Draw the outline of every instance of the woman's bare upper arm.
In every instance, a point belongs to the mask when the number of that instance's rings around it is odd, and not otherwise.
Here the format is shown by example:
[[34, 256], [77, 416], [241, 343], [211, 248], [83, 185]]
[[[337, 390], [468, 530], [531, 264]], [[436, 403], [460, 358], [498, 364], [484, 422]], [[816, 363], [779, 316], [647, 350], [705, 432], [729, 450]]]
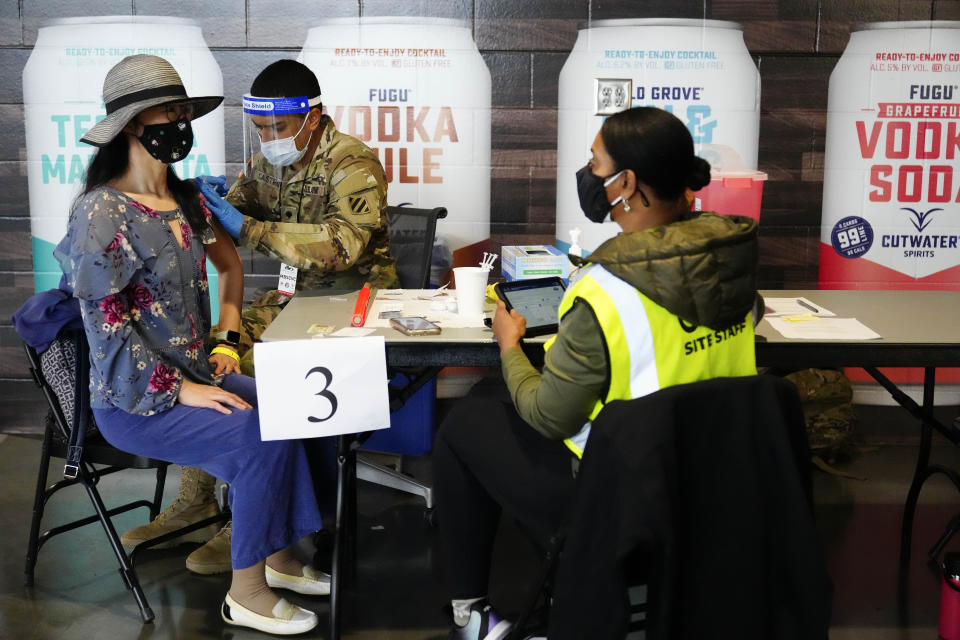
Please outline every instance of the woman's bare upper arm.
[[211, 219], [211, 225], [214, 231], [216, 240], [214, 243], [207, 245], [206, 249], [208, 257], [219, 273], [235, 269], [242, 270], [242, 263], [235, 244], [229, 235], [215, 219]]

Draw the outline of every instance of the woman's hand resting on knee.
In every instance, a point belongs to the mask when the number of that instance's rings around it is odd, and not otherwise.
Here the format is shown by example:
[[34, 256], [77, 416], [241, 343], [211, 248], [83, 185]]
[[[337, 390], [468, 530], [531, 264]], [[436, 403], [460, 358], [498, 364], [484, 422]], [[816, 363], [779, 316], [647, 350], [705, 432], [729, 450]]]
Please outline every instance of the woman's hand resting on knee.
[[240, 409], [253, 409], [251, 405], [237, 395], [215, 386], [195, 383], [184, 379], [177, 399], [182, 405], [213, 409], [225, 414], [232, 414], [231, 410], [223, 405], [228, 405]]

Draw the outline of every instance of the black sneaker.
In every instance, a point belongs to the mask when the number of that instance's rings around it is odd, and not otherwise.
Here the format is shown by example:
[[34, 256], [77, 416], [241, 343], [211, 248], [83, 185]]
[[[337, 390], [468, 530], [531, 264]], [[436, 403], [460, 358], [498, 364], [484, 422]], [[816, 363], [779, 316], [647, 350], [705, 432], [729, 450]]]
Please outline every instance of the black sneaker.
[[448, 636], [448, 640], [501, 640], [511, 631], [513, 624], [500, 616], [486, 600], [482, 600], [471, 605], [469, 622], [463, 627], [454, 625]]

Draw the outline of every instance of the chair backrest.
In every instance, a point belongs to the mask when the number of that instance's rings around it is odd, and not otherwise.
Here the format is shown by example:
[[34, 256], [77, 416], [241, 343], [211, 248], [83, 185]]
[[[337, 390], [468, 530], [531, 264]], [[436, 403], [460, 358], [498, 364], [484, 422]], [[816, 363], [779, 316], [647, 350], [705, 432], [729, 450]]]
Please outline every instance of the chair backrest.
[[422, 209], [404, 206], [387, 206], [387, 219], [390, 237], [391, 253], [395, 260], [401, 287], [417, 289], [427, 288], [429, 284], [431, 255], [435, 235], [437, 219], [446, 217], [448, 211], [444, 208]]
[[[85, 351], [86, 339], [82, 331], [64, 331], [52, 341], [47, 349], [39, 354], [31, 347], [25, 345], [30, 368], [47, 401], [57, 427], [57, 435], [65, 439], [69, 439], [69, 432], [72, 427], [77, 409], [89, 411], [86, 385], [89, 381], [89, 361]], [[86, 436], [95, 435], [99, 432], [91, 414], [86, 421]]]
[[[557, 578], [549, 638], [620, 637], [629, 619], [624, 592], [634, 582], [622, 582], [632, 569], [647, 572], [647, 638], [736, 637], [740, 639], [825, 638], [829, 622], [829, 582], [809, 499], [810, 464], [803, 426], [803, 414], [795, 387], [773, 375], [711, 380], [668, 388], [639, 399], [609, 403], [594, 421], [578, 476], [578, 491], [571, 511], [570, 530]], [[799, 630], [795, 635], [784, 632], [784, 621]], [[732, 628], [729, 615], [738, 621]]]
[[[47, 350], [39, 354], [30, 345], [24, 344], [32, 376], [44, 394], [49, 410], [47, 421], [54, 427], [51, 455], [67, 458], [73, 449], [79, 449], [83, 462], [124, 468], [153, 469], [168, 466], [167, 462], [125, 452], [110, 445], [100, 434], [90, 407], [89, 388], [89, 353], [85, 335], [82, 330], [64, 330], [50, 345]], [[74, 424], [86, 424], [83, 438], [70, 438]], [[74, 420], [77, 410], [84, 411], [85, 420]], [[67, 445], [81, 445], [74, 448]]]

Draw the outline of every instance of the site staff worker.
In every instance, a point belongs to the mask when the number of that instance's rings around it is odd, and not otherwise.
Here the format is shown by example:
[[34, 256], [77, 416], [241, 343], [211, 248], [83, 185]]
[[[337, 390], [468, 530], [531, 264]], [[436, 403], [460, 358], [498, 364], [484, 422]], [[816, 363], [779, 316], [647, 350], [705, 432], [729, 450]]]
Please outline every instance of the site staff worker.
[[434, 447], [438, 521], [454, 621], [449, 637], [458, 640], [496, 640], [512, 627], [486, 600], [493, 544], [501, 510], [505, 509], [545, 544], [559, 525], [574, 488], [574, 477], [593, 420], [609, 401], [639, 397], [665, 387], [717, 377], [755, 375], [753, 312], [758, 299], [755, 284], [758, 251], [756, 223], [748, 218], [691, 212], [692, 193], [710, 182], [710, 164], [694, 155], [693, 139], [681, 121], [663, 110], [640, 107], [607, 118], [592, 145], [590, 163], [577, 173], [579, 200], [588, 219], [600, 223], [609, 215], [623, 232], [599, 245], [561, 302], [558, 334], [546, 344], [544, 371], [535, 370], [519, 346], [526, 320], [499, 302], [492, 326], [500, 347], [505, 390], [475, 389], [453, 409], [440, 428]]

